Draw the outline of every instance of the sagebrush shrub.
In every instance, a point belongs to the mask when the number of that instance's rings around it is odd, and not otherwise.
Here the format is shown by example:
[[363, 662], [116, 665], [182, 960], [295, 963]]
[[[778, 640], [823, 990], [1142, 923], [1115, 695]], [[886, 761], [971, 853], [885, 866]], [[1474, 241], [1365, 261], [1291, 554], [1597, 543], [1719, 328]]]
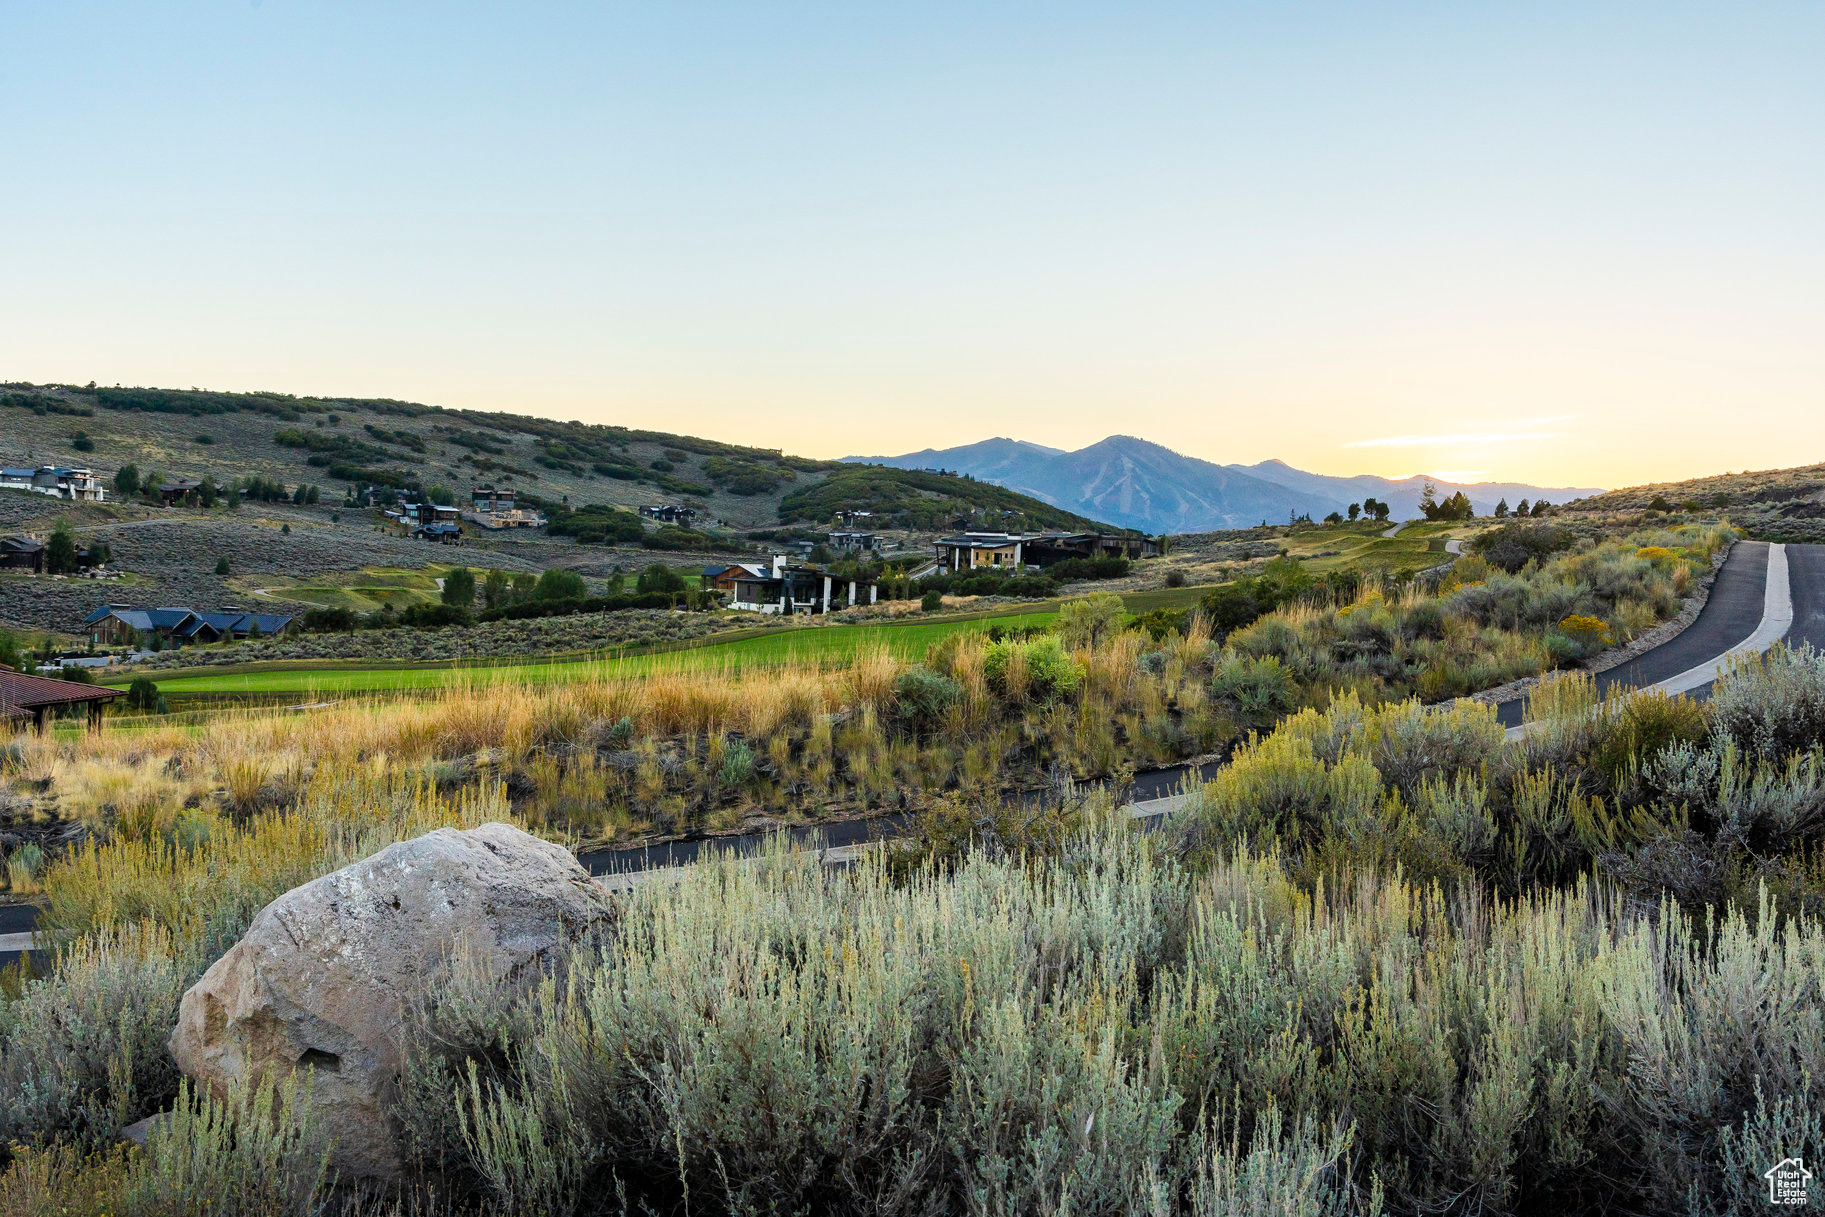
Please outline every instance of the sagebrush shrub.
[[184, 986], [169, 934], [154, 928], [110, 929], [75, 943], [60, 959], [53, 975], [26, 984], [18, 1000], [0, 1002], [0, 1143], [43, 1144], [67, 1138], [88, 1146], [106, 1145], [122, 1127], [157, 1109], [176, 1089], [178, 1075], [165, 1046]]
[[1806, 643], [1793, 647], [1778, 643], [1764, 654], [1740, 656], [1715, 684], [1709, 704], [1713, 729], [1733, 740], [1738, 747], [1771, 759], [1825, 744], [1825, 654]]

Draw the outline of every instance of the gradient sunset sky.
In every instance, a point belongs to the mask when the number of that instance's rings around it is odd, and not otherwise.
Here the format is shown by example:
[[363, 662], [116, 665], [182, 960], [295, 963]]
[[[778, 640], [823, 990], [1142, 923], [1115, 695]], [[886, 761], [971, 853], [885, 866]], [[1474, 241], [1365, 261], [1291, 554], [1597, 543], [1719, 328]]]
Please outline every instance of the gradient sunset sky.
[[99, 4], [0, 2], [0, 379], [379, 396], [660, 428], [826, 456], [901, 452], [1006, 434], [1066, 448], [1127, 432], [1218, 462], [1279, 458], [1312, 470], [1608, 486], [1825, 459], [1825, 4], [844, 5]]

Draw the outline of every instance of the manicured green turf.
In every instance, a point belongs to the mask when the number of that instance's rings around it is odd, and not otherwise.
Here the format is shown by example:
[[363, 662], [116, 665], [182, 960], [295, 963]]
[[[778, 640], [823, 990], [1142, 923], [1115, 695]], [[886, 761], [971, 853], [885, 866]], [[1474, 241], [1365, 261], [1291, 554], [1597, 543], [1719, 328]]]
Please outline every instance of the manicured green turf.
[[485, 666], [341, 669], [314, 667], [157, 677], [158, 687], [168, 695], [264, 695], [277, 693], [328, 694], [437, 688], [455, 684], [530, 681], [536, 682], [610, 678], [668, 671], [727, 670], [846, 659], [868, 646], [885, 645], [897, 656], [917, 657], [942, 636], [959, 630], [986, 629], [992, 624], [1019, 626], [1046, 624], [1056, 615], [1050, 610], [965, 620], [914, 620], [902, 623], [785, 628], [728, 640], [715, 637], [690, 648], [654, 654]]
[[1387, 528], [1384, 524], [1372, 530], [1361, 525], [1299, 530], [1285, 538], [1289, 554], [1299, 559], [1309, 573], [1320, 574], [1335, 570], [1361, 570], [1384, 569], [1397, 576], [1408, 575], [1444, 561], [1443, 554], [1430, 548], [1437, 539], [1447, 537], [1469, 538], [1478, 530], [1477, 523], [1458, 524], [1425, 522], [1408, 525], [1392, 539], [1379, 534]]
[[[217, 667], [189, 674], [153, 675], [162, 693], [180, 699], [266, 698], [296, 695], [302, 700], [359, 693], [405, 691], [494, 682], [537, 682], [611, 678], [669, 671], [732, 670], [816, 661], [841, 662], [869, 646], [885, 645], [897, 656], [916, 659], [944, 635], [963, 630], [1044, 625], [1055, 619], [1058, 601], [1039, 601], [1028, 607], [1008, 606], [965, 617], [924, 618], [860, 625], [754, 627], [637, 654], [549, 658], [520, 662], [465, 661], [442, 664], [351, 660], [287, 661]], [[1191, 609], [1210, 588], [1200, 586], [1124, 593], [1122, 599], [1130, 614], [1158, 608]], [[1425, 542], [1419, 539], [1414, 552], [1423, 552]]]

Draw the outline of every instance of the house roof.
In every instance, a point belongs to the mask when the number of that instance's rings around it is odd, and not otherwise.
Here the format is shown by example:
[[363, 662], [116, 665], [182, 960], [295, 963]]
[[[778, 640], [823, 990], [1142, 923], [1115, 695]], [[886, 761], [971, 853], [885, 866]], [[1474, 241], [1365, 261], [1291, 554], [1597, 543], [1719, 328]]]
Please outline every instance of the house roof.
[[140, 609], [119, 605], [103, 605], [84, 619], [83, 625], [93, 625], [111, 616], [119, 619], [130, 628], [141, 631], [167, 630], [181, 637], [189, 638], [206, 629], [222, 634], [232, 631], [238, 634], [249, 633], [256, 625], [261, 633], [276, 633], [286, 628], [293, 619], [293, 615], [248, 613], [237, 609], [220, 609], [199, 612], [180, 607]]
[[0, 717], [17, 717], [20, 713], [53, 706], [110, 700], [122, 695], [122, 691], [19, 673], [10, 667], [0, 666]]
[[44, 543], [34, 538], [14, 536], [0, 538], [0, 548], [15, 552], [28, 553], [40, 551], [45, 548]]
[[12, 468], [0, 468], [0, 477], [19, 479], [29, 479], [35, 476], [37, 470], [32, 468]]

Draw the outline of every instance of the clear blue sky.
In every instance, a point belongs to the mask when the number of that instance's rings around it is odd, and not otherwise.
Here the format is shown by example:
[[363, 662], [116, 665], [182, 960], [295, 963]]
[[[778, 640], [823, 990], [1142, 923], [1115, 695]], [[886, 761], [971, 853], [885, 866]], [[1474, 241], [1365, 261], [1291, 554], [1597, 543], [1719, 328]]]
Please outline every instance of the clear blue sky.
[[700, 6], [0, 3], [0, 378], [374, 395], [661, 427], [826, 455], [898, 451], [1009, 434], [1066, 447], [1132, 432], [1217, 461], [1280, 458], [1328, 472], [1446, 472], [1595, 485], [1825, 458], [1825, 5]]

